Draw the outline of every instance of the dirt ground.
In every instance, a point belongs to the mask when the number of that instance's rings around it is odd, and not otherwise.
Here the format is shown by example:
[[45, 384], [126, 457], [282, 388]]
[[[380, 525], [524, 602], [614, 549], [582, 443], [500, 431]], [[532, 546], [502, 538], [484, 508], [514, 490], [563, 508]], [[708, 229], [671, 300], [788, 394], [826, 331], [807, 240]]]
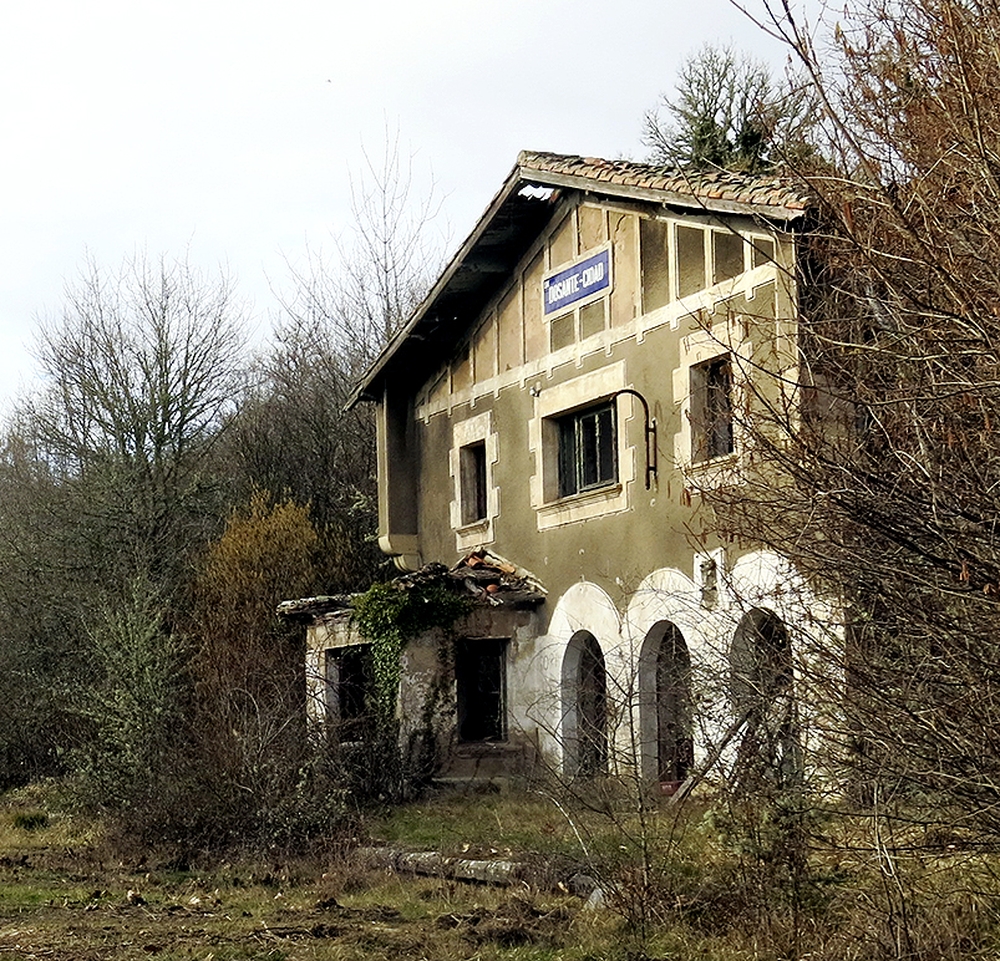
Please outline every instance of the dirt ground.
[[395, 959], [576, 959], [607, 957], [601, 923], [586, 914], [579, 899], [520, 886], [498, 887], [400, 875], [386, 869], [358, 868], [341, 851], [294, 861], [227, 863], [179, 868], [149, 856], [128, 864], [116, 860], [97, 836], [73, 836], [73, 826], [46, 817], [43, 823], [17, 826], [9, 812], [0, 832], [0, 957], [70, 961], [147, 958], [174, 959]]

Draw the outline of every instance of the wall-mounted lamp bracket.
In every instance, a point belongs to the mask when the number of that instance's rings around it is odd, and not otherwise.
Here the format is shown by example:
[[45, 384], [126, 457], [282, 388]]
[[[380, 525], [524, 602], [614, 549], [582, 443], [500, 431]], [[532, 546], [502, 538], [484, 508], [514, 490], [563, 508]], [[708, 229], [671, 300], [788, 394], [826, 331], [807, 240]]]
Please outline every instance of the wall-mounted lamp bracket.
[[623, 394], [627, 394], [633, 396], [639, 400], [643, 408], [644, 416], [645, 447], [646, 457], [645, 480], [645, 487], [648, 491], [651, 486], [651, 478], [657, 475], [657, 439], [656, 420], [650, 416], [650, 409], [647, 401], [639, 392], [631, 388], [624, 388], [611, 395], [611, 401]]

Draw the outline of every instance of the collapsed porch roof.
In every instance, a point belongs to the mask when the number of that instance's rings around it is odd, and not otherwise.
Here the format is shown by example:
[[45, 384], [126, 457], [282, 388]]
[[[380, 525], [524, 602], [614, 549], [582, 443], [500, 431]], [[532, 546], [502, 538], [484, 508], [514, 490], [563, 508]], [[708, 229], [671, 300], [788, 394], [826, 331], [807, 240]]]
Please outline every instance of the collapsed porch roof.
[[[547, 591], [535, 575], [487, 549], [480, 549], [464, 555], [451, 569], [440, 563], [430, 563], [420, 570], [394, 578], [391, 584], [401, 591], [411, 590], [427, 584], [439, 583], [458, 593], [467, 595], [475, 605], [490, 607], [503, 607], [516, 610], [535, 608], [545, 600]], [[309, 623], [323, 620], [327, 616], [348, 615], [353, 609], [355, 595], [342, 594], [283, 601], [278, 605], [277, 612], [279, 616], [289, 620]]]

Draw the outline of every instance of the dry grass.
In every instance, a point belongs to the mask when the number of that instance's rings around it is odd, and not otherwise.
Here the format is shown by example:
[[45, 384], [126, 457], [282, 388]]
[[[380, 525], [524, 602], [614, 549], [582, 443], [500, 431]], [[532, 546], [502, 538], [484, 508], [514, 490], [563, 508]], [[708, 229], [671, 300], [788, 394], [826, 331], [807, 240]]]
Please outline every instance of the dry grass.
[[72, 959], [196, 958], [324, 961], [328, 959], [458, 959], [462, 958], [583, 959], [591, 942], [596, 943], [591, 957], [606, 957], [607, 938], [576, 929], [582, 902], [565, 894], [472, 885], [436, 879], [408, 878], [355, 866], [339, 845], [306, 857], [207, 862], [180, 870], [155, 852], [133, 852], [126, 862], [107, 843], [98, 827], [48, 808], [37, 790], [7, 797], [0, 810], [0, 957]]
[[[638, 961], [645, 958], [759, 959], [962, 958], [995, 957], [1000, 937], [998, 857], [913, 831], [896, 836], [878, 857], [871, 844], [871, 824], [864, 819], [830, 818], [811, 839], [807, 876], [793, 889], [737, 839], [712, 808], [690, 809], [678, 820], [669, 808], [648, 820], [649, 870], [643, 872], [634, 819], [558, 807], [547, 797], [499, 794], [443, 795], [395, 810], [369, 822], [371, 838], [411, 849], [436, 849], [448, 854], [512, 857], [555, 866], [545, 883], [501, 888], [434, 878], [405, 877], [364, 866], [348, 855], [355, 839], [342, 839], [308, 855], [211, 859], [179, 866], [169, 852], [131, 851], [111, 847], [99, 824], [60, 812], [51, 790], [35, 788], [0, 801], [0, 958], [109, 959], [345, 959], [532, 961]], [[583, 900], [559, 891], [555, 883], [582, 869], [596, 872], [606, 889], [607, 906], [586, 911]]]

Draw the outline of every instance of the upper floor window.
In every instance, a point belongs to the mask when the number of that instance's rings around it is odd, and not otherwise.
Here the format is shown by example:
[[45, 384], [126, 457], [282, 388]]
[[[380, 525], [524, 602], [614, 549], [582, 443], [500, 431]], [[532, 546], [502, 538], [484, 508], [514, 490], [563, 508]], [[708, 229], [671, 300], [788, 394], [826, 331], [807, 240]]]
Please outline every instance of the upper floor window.
[[676, 273], [677, 295], [682, 298], [702, 290], [707, 286], [706, 273], [705, 231], [702, 227], [677, 224], [675, 231]]
[[618, 479], [616, 425], [615, 407], [612, 402], [564, 415], [557, 420], [559, 447], [559, 496], [563, 497], [616, 483]]
[[733, 453], [734, 447], [731, 357], [727, 354], [691, 367], [691, 421], [692, 461], [697, 462]]
[[591, 371], [550, 386], [542, 387], [542, 381], [532, 385], [531, 394], [534, 399], [534, 412], [528, 423], [529, 448], [533, 454], [533, 471], [529, 479], [531, 504], [535, 510], [538, 530], [542, 531], [628, 510], [636, 472], [636, 449], [628, 443], [628, 430], [618, 430], [618, 396], [626, 385], [624, 360], [607, 362]]
[[499, 493], [495, 469], [499, 458], [499, 439], [493, 425], [492, 411], [485, 412], [457, 421], [452, 425], [452, 444], [448, 457], [452, 496], [449, 512], [450, 523], [456, 537], [456, 551], [463, 552], [482, 546], [494, 540], [494, 523], [499, 511]]
[[744, 254], [745, 242], [743, 237], [738, 233], [727, 230], [717, 230], [711, 232], [713, 272], [712, 282], [717, 283], [736, 277], [744, 271]]
[[[775, 246], [773, 239], [755, 235], [749, 236], [729, 228], [712, 228], [696, 224], [677, 223], [674, 227], [674, 287], [677, 297], [686, 297], [714, 285], [736, 278], [747, 270], [774, 262]], [[670, 298], [666, 280], [667, 264], [664, 249], [666, 229], [654, 222], [644, 223], [641, 233], [644, 307], [647, 311], [666, 303]]]
[[460, 448], [459, 457], [460, 483], [461, 519], [463, 525], [473, 524], [487, 518], [487, 467], [486, 444], [484, 440]]

